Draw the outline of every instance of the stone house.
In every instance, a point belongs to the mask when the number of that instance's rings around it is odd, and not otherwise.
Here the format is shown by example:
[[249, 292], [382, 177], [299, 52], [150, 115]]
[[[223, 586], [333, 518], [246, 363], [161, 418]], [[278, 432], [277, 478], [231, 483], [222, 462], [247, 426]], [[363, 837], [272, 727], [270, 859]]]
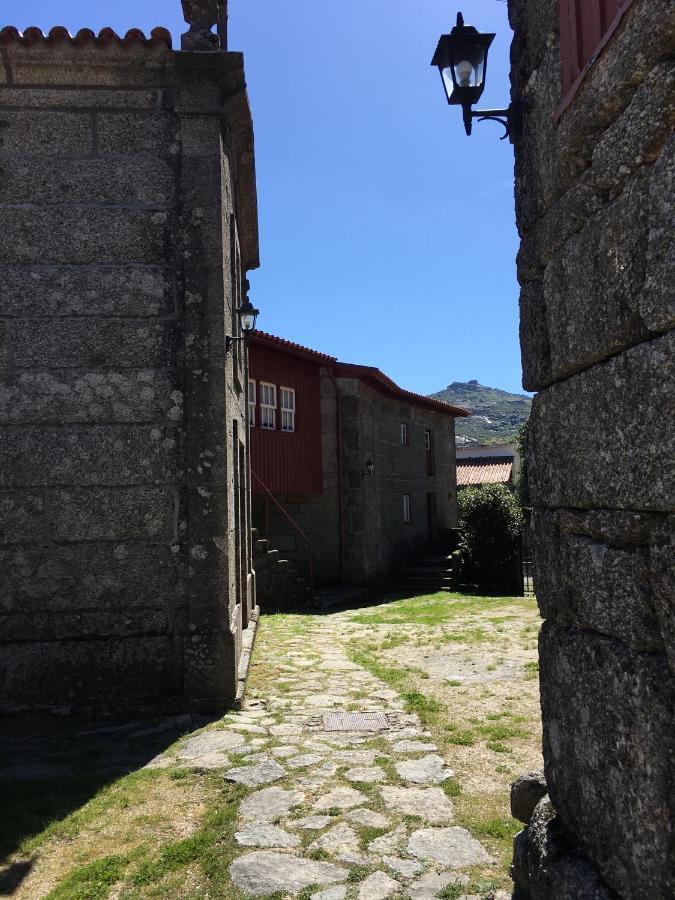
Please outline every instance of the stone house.
[[249, 383], [253, 509], [253, 520], [260, 533], [300, 570], [307, 571], [310, 563], [317, 584], [373, 585], [407, 561], [441, 542], [445, 533], [456, 524], [456, 501], [454, 417], [468, 415], [468, 411], [403, 390], [376, 368], [348, 364], [280, 338], [257, 331], [251, 341]]
[[552, 900], [573, 897], [665, 900], [675, 896], [673, 853], [673, 681], [675, 638], [672, 567], [673, 458], [673, 345], [675, 262], [673, 215], [675, 156], [673, 101], [675, 34], [675, 5], [669, 0], [508, 0], [512, 29], [512, 92], [524, 105], [524, 131], [516, 146], [516, 205], [521, 247], [518, 259], [524, 387], [536, 393], [529, 429], [529, 476], [532, 504], [536, 595], [544, 622], [539, 644], [545, 771], [551, 803], [542, 799], [527, 829], [516, 840], [514, 870], [518, 897]]
[[[147, 38], [136, 29], [119, 38], [112, 30], [69, 32], [0, 30], [0, 583], [0, 708], [4, 710], [72, 708], [97, 714], [120, 709], [219, 708], [235, 702], [242, 636], [255, 618], [255, 591], [250, 559], [246, 406], [246, 360], [240, 344], [226, 354], [225, 334], [236, 334], [245, 273], [259, 264], [252, 125], [240, 52], [173, 51], [171, 35], [160, 27]], [[218, 37], [209, 33], [210, 49], [218, 51]]]
[[457, 487], [478, 486], [484, 484], [503, 484], [509, 487], [513, 488], [516, 482], [519, 466], [519, 454], [514, 444], [499, 444], [481, 445], [473, 444], [456, 448], [457, 468]]

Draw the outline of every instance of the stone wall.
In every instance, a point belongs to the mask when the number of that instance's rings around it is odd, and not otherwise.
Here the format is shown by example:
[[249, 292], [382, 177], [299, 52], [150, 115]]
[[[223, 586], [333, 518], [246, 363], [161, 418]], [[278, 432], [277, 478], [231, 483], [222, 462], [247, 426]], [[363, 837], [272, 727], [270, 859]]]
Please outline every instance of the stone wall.
[[522, 241], [518, 262], [521, 291], [521, 341], [525, 388], [536, 391], [530, 427], [530, 459], [536, 591], [544, 623], [539, 644], [545, 768], [555, 819], [545, 811], [518, 840], [515, 873], [521, 896], [537, 898], [579, 897], [579, 871], [599, 872], [582, 896], [664, 900], [673, 895], [672, 816], [674, 615], [672, 574], [673, 446], [672, 364], [675, 280], [672, 217], [674, 159], [673, 118], [673, 57], [675, 17], [671, 0], [632, 0], [620, 25], [560, 117], [553, 116], [561, 101], [557, 0], [511, 0], [513, 93], [525, 101], [525, 134], [516, 147], [516, 207]]
[[[428, 493], [437, 495], [437, 530], [441, 532], [457, 525], [454, 418], [380, 393], [359, 378], [332, 377], [323, 369], [321, 383], [323, 493], [315, 496], [281, 496], [277, 498], [311, 542], [315, 551], [313, 568], [316, 585], [336, 585], [343, 579], [346, 584], [375, 586], [407, 561], [428, 551], [426, 507]], [[306, 577], [309, 573], [307, 544], [281, 512], [263, 497], [254, 497], [254, 522], [263, 534], [269, 532], [269, 544]], [[426, 427], [435, 434], [435, 473], [427, 476], [424, 437]], [[411, 522], [403, 523], [402, 496], [406, 493], [411, 497]], [[401, 446], [401, 423], [408, 425], [409, 445]], [[343, 572], [340, 563], [340, 501], [342, 505]], [[374, 462], [373, 475], [366, 473], [366, 461]], [[338, 470], [340, 456], [342, 463], [342, 489]], [[341, 442], [338, 438], [338, 419], [341, 423]]]
[[2, 577], [0, 608], [0, 708], [7, 710], [65, 707], [100, 712], [122, 708], [228, 704], [234, 698], [241, 633], [253, 610], [246, 499], [247, 487], [244, 360], [241, 355], [225, 358], [224, 334], [231, 331], [244, 270], [257, 265], [255, 194], [250, 118], [240, 53], [172, 53], [168, 33], [156, 33], [152, 40], [86, 35], [76, 42], [64, 35], [26, 39], [6, 29], [0, 43], [0, 346], [0, 554]]
[[[383, 394], [360, 379], [340, 378], [344, 451], [344, 501], [346, 578], [349, 583], [376, 585], [385, 576], [403, 565], [407, 561], [428, 551], [430, 546], [427, 524], [427, 495], [435, 495], [437, 506], [436, 531], [453, 528], [457, 518], [454, 418]], [[424, 437], [425, 429], [431, 429], [434, 436], [434, 475], [427, 475]], [[410, 494], [411, 522], [403, 521], [403, 494]], [[401, 445], [401, 423], [408, 427], [408, 446]], [[373, 475], [367, 475], [366, 464], [370, 460], [374, 465]]]

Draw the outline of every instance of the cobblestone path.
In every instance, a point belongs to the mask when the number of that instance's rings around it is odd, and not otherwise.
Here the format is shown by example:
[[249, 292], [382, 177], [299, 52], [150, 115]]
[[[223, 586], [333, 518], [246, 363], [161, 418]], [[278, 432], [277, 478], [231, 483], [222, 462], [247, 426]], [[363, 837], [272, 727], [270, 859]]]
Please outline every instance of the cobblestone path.
[[250, 791], [240, 805], [236, 841], [241, 851], [231, 866], [230, 875], [242, 896], [298, 896], [315, 900], [379, 900], [390, 897], [428, 898], [460, 895], [470, 867], [491, 865], [489, 853], [466, 830], [453, 824], [453, 802], [443, 786], [452, 777], [451, 760], [444, 760], [416, 715], [407, 714], [400, 695], [349, 659], [345, 648], [351, 630], [344, 615], [318, 617], [310, 629], [295, 629], [292, 616], [274, 630], [274, 639], [255, 649], [254, 666], [263, 667], [267, 675], [254, 674], [253, 686], [241, 712], [233, 713], [213, 727], [189, 738], [178, 750], [178, 756], [190, 766], [224, 770], [224, 779], [245, 785]]

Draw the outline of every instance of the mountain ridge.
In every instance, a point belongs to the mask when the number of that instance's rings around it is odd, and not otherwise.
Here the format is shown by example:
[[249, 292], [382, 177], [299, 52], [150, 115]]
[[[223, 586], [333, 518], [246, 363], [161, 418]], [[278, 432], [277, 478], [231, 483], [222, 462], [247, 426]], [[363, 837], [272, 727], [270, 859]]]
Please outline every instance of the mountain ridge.
[[533, 399], [523, 394], [514, 394], [503, 390], [482, 385], [476, 379], [468, 382], [453, 382], [444, 389], [428, 396], [451, 404], [469, 409], [472, 414], [470, 418], [456, 419], [456, 436], [457, 446], [490, 443], [513, 442], [520, 427], [530, 414]]

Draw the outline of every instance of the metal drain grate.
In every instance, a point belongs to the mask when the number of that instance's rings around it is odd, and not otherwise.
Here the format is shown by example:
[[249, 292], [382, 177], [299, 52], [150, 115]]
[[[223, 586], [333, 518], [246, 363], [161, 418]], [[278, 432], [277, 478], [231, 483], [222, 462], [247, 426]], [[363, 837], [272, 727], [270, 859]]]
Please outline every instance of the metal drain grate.
[[388, 729], [389, 725], [385, 715], [378, 713], [329, 713], [323, 716], [323, 725], [325, 731], [380, 731]]

